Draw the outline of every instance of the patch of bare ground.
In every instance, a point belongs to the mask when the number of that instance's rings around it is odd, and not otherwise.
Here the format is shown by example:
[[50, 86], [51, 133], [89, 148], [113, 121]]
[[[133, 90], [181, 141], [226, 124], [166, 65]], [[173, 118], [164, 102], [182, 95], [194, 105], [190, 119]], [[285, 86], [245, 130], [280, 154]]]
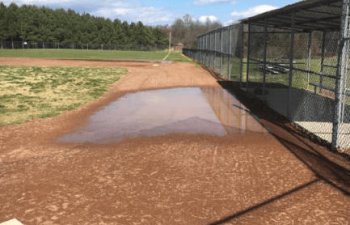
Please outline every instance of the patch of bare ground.
[[328, 182], [326, 178], [321, 176], [292, 152], [274, 136], [268, 133], [240, 133], [235, 135], [221, 137], [201, 135], [173, 135], [125, 140], [117, 144], [105, 145], [77, 144], [60, 144], [55, 141], [57, 137], [78, 127], [86, 121], [89, 115], [110, 102], [127, 93], [145, 90], [175, 87], [219, 87], [216, 80], [208, 73], [196, 65], [187, 63], [159, 64], [151, 63], [74, 61], [64, 60], [20, 59], [0, 59], [0, 64], [15, 65], [66, 66], [97, 66], [126, 67], [129, 73], [119, 81], [100, 99], [77, 110], [65, 113], [55, 118], [35, 120], [21, 125], [0, 127], [0, 222], [15, 218], [27, 224], [198, 224], [347, 224], [350, 220], [350, 200], [346, 190]]

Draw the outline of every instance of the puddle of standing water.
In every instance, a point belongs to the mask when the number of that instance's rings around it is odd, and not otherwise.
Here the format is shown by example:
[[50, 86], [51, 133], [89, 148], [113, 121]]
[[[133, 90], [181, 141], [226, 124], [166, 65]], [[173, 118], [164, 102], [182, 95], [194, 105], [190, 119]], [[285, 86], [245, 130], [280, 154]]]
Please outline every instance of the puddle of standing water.
[[128, 138], [155, 136], [170, 134], [204, 134], [220, 136], [224, 136], [233, 133], [250, 131], [257, 132], [265, 132], [258, 122], [253, 119], [242, 105], [231, 95], [221, 88], [175, 88], [171, 89], [154, 90], [128, 94], [109, 104], [91, 116], [87, 123], [74, 132], [65, 135], [59, 138], [59, 142], [70, 143], [95, 143], [102, 144], [115, 143], [123, 139]]

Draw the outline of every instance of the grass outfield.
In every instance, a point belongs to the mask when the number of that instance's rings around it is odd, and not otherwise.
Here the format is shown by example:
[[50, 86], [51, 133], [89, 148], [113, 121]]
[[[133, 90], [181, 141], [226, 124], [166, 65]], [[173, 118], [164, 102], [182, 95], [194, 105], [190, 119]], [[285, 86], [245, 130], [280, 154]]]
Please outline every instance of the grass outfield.
[[171, 61], [184, 62], [193, 62], [192, 59], [189, 58], [183, 55], [182, 53], [178, 52], [171, 52], [171, 53], [167, 59], [167, 60]]
[[36, 118], [43, 118], [55, 116], [65, 111], [74, 109], [103, 95], [111, 84], [115, 82], [123, 75], [127, 73], [127, 69], [115, 68], [60, 67], [22, 67], [0, 66], [0, 126], [4, 125], [21, 123]]
[[[127, 73], [127, 69], [105, 68], [73, 67], [33, 67], [11, 66], [0, 66], [0, 126], [5, 125], [22, 123], [35, 118], [43, 118], [55, 116], [65, 111], [74, 109], [103, 95], [109, 86], [116, 81], [123, 75]], [[0, 57], [52, 58], [59, 59], [81, 59], [104, 60], [161, 60], [168, 55], [168, 51], [112, 51], [90, 50], [66, 50], [62, 49], [52, 50], [31, 49], [23, 50], [6, 50], [0, 49]], [[193, 61], [178, 52], [172, 52], [166, 60], [185, 62]]]
[[[0, 49], [0, 57], [15, 57], [38, 58], [43, 58], [66, 59], [83, 59], [106, 60], [161, 60], [167, 55], [168, 51], [122, 51], [104, 50], [106, 51], [98, 50], [82, 50], [60, 49], [18, 49], [14, 50], [4, 49]], [[192, 61], [180, 53], [176, 52], [172, 52], [167, 60], [187, 62]]]

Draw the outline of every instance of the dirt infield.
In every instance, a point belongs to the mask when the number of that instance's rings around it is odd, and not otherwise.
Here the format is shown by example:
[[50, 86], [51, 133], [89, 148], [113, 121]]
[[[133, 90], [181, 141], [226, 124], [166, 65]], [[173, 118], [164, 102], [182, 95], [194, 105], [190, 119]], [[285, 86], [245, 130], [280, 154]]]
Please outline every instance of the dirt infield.
[[100, 99], [77, 110], [65, 113], [55, 118], [35, 120], [21, 125], [0, 127], [0, 222], [15, 218], [26, 224], [193, 224], [350, 224], [350, 196], [346, 194], [347, 182], [343, 187], [343, 191], [322, 178], [274, 136], [268, 133], [239, 133], [227, 136], [191, 135], [183, 134], [131, 139], [113, 144], [61, 144], [56, 141], [57, 137], [73, 130], [85, 123], [91, 114], [112, 101], [126, 94], [146, 90], [180, 87], [200, 87], [221, 88], [214, 78], [200, 67], [189, 63], [178, 63], [168, 64], [140, 62], [106, 62], [35, 59], [10, 59], [0, 58], [0, 64], [13, 65], [64, 66], [97, 66], [126, 67], [130, 73], [119, 81]]

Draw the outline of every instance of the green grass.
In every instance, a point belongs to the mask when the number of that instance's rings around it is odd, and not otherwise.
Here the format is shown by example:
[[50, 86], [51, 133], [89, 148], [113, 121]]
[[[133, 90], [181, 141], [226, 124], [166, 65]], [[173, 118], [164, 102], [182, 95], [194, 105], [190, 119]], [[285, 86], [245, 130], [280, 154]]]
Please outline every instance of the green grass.
[[171, 52], [168, 58], [166, 59], [170, 61], [185, 62], [194, 62], [191, 59], [185, 56], [180, 52]]
[[22, 67], [0, 66], [0, 125], [4, 125], [21, 123], [36, 118], [43, 118], [55, 116], [65, 111], [74, 109], [103, 95], [111, 84], [115, 82], [123, 75], [127, 73], [127, 69], [111, 68], [51, 67]]
[[[131, 51], [97, 50], [82, 50], [60, 49], [18, 49], [14, 50], [4, 49], [0, 49], [0, 57], [15, 57], [38, 58], [42, 58], [65, 59], [80, 59], [103, 60], [161, 60], [167, 55], [168, 51]], [[180, 53], [174, 52], [170, 55], [168, 60], [177, 61], [187, 62], [191, 60], [189, 60]]]

